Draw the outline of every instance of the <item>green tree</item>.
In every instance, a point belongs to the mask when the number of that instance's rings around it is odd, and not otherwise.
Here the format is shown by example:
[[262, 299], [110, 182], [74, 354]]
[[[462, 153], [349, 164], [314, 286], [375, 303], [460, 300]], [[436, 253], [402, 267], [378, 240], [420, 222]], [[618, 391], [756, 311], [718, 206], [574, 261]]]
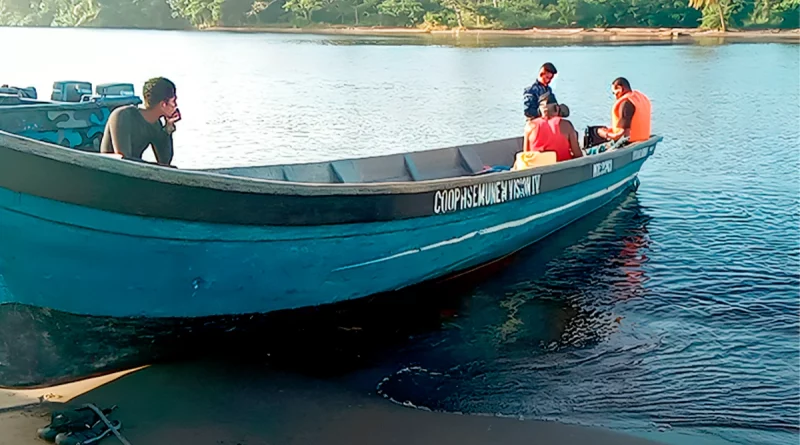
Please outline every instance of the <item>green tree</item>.
[[324, 4], [323, 0], [289, 0], [283, 5], [284, 9], [291, 11], [296, 14], [302, 14], [302, 16], [305, 20], [310, 22], [311, 20], [312, 13], [323, 8]]
[[52, 22], [52, 26], [75, 27], [89, 24], [97, 18], [100, 11], [100, 7], [96, 0], [59, 0], [55, 2], [55, 13]]
[[720, 29], [726, 33], [728, 26], [728, 21], [736, 6], [735, 0], [689, 0], [689, 5], [698, 10], [702, 11], [703, 15], [702, 19], [701, 26], [705, 28]]
[[170, 6], [173, 12], [173, 17], [182, 17], [186, 19], [193, 25], [200, 28], [204, 28], [219, 25], [221, 17], [221, 7], [225, 0], [168, 0]]
[[414, 25], [420, 22], [422, 16], [425, 12], [420, 2], [416, 0], [385, 0], [377, 6], [378, 12], [400, 19], [401, 25]]
[[92, 26], [110, 27], [176, 29], [184, 29], [192, 26], [184, 17], [173, 17], [173, 12], [166, 0], [98, 0], [100, 5], [100, 11], [96, 19], [92, 22]]
[[577, 18], [577, 11], [579, 0], [558, 0], [556, 3], [548, 5], [547, 9], [551, 12], [553, 17], [555, 17], [557, 23], [568, 27], [576, 24]]

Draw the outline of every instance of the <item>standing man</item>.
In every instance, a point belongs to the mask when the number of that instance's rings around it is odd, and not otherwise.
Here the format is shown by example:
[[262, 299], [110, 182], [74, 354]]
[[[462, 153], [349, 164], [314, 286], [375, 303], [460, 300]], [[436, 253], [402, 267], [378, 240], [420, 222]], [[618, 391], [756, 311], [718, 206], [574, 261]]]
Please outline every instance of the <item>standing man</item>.
[[619, 77], [612, 82], [612, 90], [617, 100], [613, 106], [611, 116], [611, 127], [603, 127], [597, 128], [597, 135], [608, 141], [615, 141], [624, 136], [628, 137], [630, 142], [638, 142], [648, 140], [651, 134], [651, 103], [648, 97], [636, 90], [632, 90], [629, 81], [623, 77]]
[[532, 85], [525, 89], [523, 96], [524, 108], [524, 113], [527, 118], [536, 118], [541, 116], [539, 104], [539, 98], [548, 93], [553, 101], [557, 102], [554, 94], [551, 89], [550, 84], [557, 73], [556, 67], [552, 63], [548, 62], [543, 64], [540, 68], [537, 80]]
[[[115, 153], [121, 155], [123, 159], [142, 161], [142, 153], [151, 145], [158, 164], [169, 166], [173, 157], [173, 140], [172, 135], [176, 129], [175, 125], [181, 118], [177, 105], [177, 100], [175, 84], [166, 78], [158, 77], [147, 80], [143, 87], [143, 109], [131, 105], [116, 108], [109, 116], [101, 143], [100, 153]], [[163, 126], [161, 122], [162, 118], [166, 119]]]

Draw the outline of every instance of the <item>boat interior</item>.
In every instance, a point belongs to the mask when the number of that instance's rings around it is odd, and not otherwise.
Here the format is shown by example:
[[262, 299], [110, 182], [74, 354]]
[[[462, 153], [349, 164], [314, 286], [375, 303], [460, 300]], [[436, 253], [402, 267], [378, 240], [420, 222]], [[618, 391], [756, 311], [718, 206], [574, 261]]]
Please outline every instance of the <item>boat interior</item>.
[[518, 137], [468, 145], [422, 151], [364, 158], [302, 164], [206, 169], [201, 171], [253, 178], [295, 182], [332, 184], [343, 183], [412, 182], [474, 175], [509, 169], [514, 163], [516, 153], [521, 152], [523, 137]]
[[[522, 151], [522, 136], [486, 142], [422, 151], [362, 158], [300, 164], [203, 169], [199, 171], [251, 178], [293, 182], [329, 184], [351, 183], [412, 182], [470, 176], [508, 170], [514, 167], [518, 152]], [[80, 105], [89, 102], [111, 109], [117, 106], [129, 103], [140, 103], [140, 99], [134, 94], [133, 85], [121, 83], [97, 85], [96, 94], [92, 95], [92, 83], [78, 81], [59, 81], [54, 83], [50, 101], [38, 100], [35, 88], [0, 87], [0, 130], [16, 133], [30, 126], [37, 127], [48, 117], [46, 112], [56, 106], [58, 110], [79, 109]], [[526, 161], [526, 168], [556, 163], [554, 152], [537, 153], [535, 161]], [[73, 131], [106, 124], [88, 119], [72, 119], [68, 128]], [[97, 148], [89, 144], [89, 138], [70, 148], [96, 152]], [[27, 137], [39, 138], [39, 134], [28, 132]], [[37, 104], [49, 104], [45, 106], [30, 106]]]

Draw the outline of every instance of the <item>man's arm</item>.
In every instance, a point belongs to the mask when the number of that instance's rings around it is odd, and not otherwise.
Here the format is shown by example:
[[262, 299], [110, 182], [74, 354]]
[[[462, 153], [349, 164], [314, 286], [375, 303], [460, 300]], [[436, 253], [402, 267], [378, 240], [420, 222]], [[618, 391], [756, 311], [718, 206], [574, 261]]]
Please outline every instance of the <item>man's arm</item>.
[[170, 165], [172, 161], [174, 152], [173, 149], [173, 140], [172, 133], [165, 128], [161, 130], [161, 134], [158, 141], [152, 141], [153, 150], [157, 163], [161, 165]]
[[530, 140], [530, 135], [532, 131], [532, 125], [529, 118], [524, 129], [523, 147], [522, 150], [523, 152], [528, 151], [529, 144]]
[[624, 130], [616, 139], [625, 136], [630, 137], [630, 130], [633, 116], [635, 112], [635, 107], [630, 100], [626, 100], [622, 105], [621, 116], [619, 122], [619, 127]]
[[573, 158], [579, 158], [583, 156], [583, 153], [579, 145], [578, 138], [578, 134], [574, 127], [570, 121], [563, 118], [560, 123], [561, 129], [562, 134], [566, 135], [569, 142], [571, 153], [572, 151]]
[[538, 96], [533, 92], [534, 88], [529, 88], [524, 91], [523, 98], [524, 112], [525, 116], [531, 118], [535, 118], [539, 117]]
[[627, 99], [622, 105], [621, 115], [618, 123], [619, 129], [607, 129], [603, 133], [601, 129], [598, 133], [602, 136], [610, 140], [617, 140], [623, 137], [630, 137], [630, 129], [633, 116], [635, 112], [635, 106]]
[[541, 116], [539, 108], [539, 101], [542, 95], [544, 95], [547, 91], [555, 101], [555, 97], [550, 87], [546, 87], [538, 83], [534, 83], [524, 91], [523, 98], [525, 115], [528, 117], [536, 118]]

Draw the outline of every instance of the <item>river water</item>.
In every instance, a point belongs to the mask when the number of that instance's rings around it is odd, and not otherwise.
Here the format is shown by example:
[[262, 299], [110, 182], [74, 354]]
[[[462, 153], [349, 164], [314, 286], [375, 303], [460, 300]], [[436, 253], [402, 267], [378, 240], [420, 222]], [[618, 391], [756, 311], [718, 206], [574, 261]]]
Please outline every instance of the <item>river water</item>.
[[[576, 127], [607, 122], [612, 99], [609, 82], [622, 74], [652, 99], [654, 131], [666, 138], [642, 169], [638, 191], [529, 249], [475, 285], [444, 296], [435, 323], [381, 352], [381, 366], [387, 370], [378, 389], [390, 399], [436, 410], [502, 415], [605, 426], [675, 444], [797, 444], [800, 409], [800, 234], [800, 46], [788, 44], [675, 45], [581, 45], [469, 37], [454, 39], [84, 30], [0, 29], [4, 51], [0, 82], [38, 87], [40, 96], [49, 96], [51, 81], [67, 79], [141, 84], [149, 76], [164, 75], [176, 81], [183, 119], [176, 134], [176, 165], [191, 168], [311, 161], [427, 149], [521, 135], [521, 94], [541, 63], [551, 60], [560, 70], [553, 87], [560, 101], [569, 104]], [[404, 314], [414, 326], [414, 309]]]

